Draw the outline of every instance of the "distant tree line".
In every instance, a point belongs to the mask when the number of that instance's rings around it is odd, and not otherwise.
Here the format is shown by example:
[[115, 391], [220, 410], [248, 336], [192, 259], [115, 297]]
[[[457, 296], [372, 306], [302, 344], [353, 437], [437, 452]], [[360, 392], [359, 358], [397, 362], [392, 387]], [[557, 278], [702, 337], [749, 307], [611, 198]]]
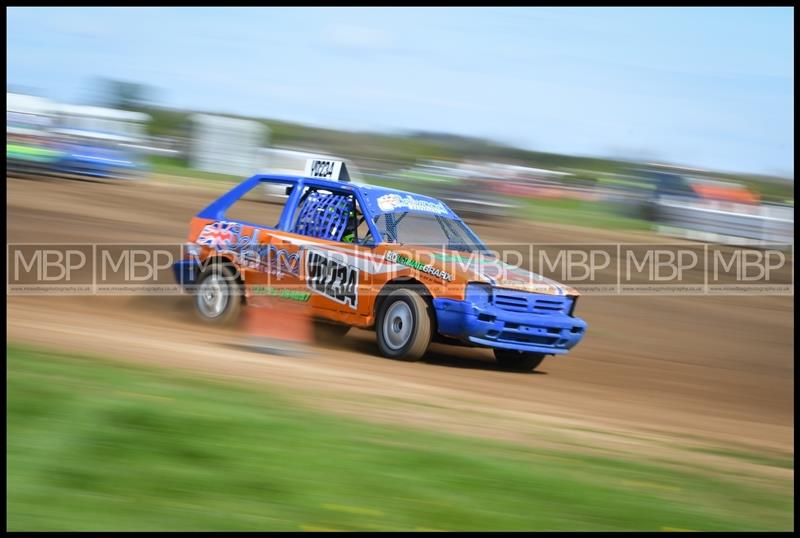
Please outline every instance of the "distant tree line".
[[[219, 115], [257, 121], [269, 127], [269, 140], [265, 140], [265, 145], [321, 151], [351, 159], [361, 166], [372, 169], [392, 169], [430, 160], [459, 161], [469, 160], [497, 162], [542, 168], [568, 170], [582, 170], [572, 178], [582, 182], [593, 182], [602, 174], [628, 174], [642, 163], [615, 159], [576, 156], [534, 151], [507, 146], [484, 139], [450, 134], [420, 131], [393, 134], [364, 132], [343, 131], [261, 118], [255, 118], [226, 114]], [[185, 137], [190, 136], [190, 116], [198, 111], [178, 110], [158, 105], [159, 91], [145, 84], [100, 78], [96, 86], [98, 104], [115, 108], [145, 112], [152, 118], [147, 128], [152, 136]], [[757, 192], [766, 200], [783, 201], [794, 198], [793, 181], [769, 176], [722, 173], [708, 173], [712, 177], [740, 182]]]

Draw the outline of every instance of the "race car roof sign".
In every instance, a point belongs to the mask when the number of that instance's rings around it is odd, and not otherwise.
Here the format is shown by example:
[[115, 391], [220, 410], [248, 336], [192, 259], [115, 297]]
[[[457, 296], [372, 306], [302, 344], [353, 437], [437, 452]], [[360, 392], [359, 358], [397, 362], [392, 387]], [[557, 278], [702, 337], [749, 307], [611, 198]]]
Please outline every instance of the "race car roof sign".
[[321, 159], [307, 159], [305, 169], [305, 177], [313, 177], [331, 180], [349, 182], [350, 178], [347, 168], [344, 162], [335, 160]]

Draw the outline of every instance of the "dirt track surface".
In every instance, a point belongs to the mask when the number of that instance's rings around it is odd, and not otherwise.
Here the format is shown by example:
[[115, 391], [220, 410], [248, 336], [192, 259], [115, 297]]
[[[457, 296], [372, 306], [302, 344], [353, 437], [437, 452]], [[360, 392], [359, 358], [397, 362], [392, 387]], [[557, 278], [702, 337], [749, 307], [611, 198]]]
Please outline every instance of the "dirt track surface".
[[[229, 330], [210, 330], [193, 322], [188, 297], [8, 297], [8, 340], [183, 368], [213, 376], [266, 382], [307, 403], [370, 418], [488, 437], [555, 446], [627, 452], [668, 461], [692, 460], [703, 467], [748, 469], [748, 464], [694, 451], [688, 447], [709, 446], [793, 454], [793, 297], [582, 297], [578, 312], [589, 324], [588, 336], [566, 357], [546, 359], [539, 373], [519, 374], [497, 370], [489, 351], [434, 345], [425, 362], [409, 364], [378, 357], [372, 333], [353, 330], [338, 349], [317, 349], [311, 357], [295, 358], [254, 353], [241, 347], [241, 335]], [[183, 242], [191, 216], [230, 186], [223, 184], [201, 187], [163, 182], [116, 184], [55, 180], [7, 179], [7, 242]], [[517, 222], [502, 227], [476, 226], [476, 231], [489, 242], [667, 241], [654, 236]], [[792, 474], [792, 470], [752, 464], [752, 471], [761, 476]]]

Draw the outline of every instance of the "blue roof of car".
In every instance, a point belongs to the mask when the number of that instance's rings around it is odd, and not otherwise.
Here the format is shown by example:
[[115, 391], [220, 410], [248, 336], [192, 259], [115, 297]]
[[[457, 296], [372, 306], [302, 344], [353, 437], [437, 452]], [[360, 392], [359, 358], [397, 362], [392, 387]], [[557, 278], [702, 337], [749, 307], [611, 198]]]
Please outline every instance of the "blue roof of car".
[[361, 194], [366, 206], [362, 209], [366, 214], [375, 215], [397, 212], [410, 212], [420, 214], [436, 215], [459, 220], [458, 216], [440, 200], [428, 196], [385, 187], [294, 175], [257, 174], [244, 181], [225, 194], [199, 213], [198, 216], [208, 218], [219, 218], [230, 205], [251, 190], [257, 183], [264, 182], [284, 183], [288, 185], [295, 185], [301, 183], [306, 186], [326, 187], [357, 191]]
[[432, 197], [406, 191], [380, 186], [342, 181], [330, 180], [320, 178], [299, 176], [284, 176], [264, 174], [257, 176], [260, 181], [275, 180], [294, 183], [301, 180], [304, 185], [311, 185], [324, 187], [352, 189], [360, 191], [368, 207], [363, 209], [372, 214], [391, 213], [395, 211], [444, 216], [457, 219], [458, 217], [444, 202]]

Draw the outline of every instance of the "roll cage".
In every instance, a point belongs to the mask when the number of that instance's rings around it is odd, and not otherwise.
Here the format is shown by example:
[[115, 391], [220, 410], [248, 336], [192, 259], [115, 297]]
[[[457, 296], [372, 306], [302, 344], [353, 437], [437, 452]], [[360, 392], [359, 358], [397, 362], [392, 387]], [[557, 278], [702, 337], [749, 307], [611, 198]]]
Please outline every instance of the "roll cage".
[[[258, 174], [244, 181], [220, 197], [200, 212], [197, 217], [218, 221], [226, 220], [225, 212], [236, 202], [262, 183], [283, 184], [291, 190], [283, 208], [277, 225], [269, 226], [259, 223], [239, 221], [243, 224], [341, 242], [346, 228], [356, 231], [366, 221], [372, 240], [360, 243], [364, 246], [374, 246], [386, 242], [385, 233], [377, 225], [375, 218], [382, 215], [394, 222], [391, 229], [401, 222], [405, 215], [396, 216], [392, 213], [373, 211], [371, 201], [363, 191], [363, 187], [344, 181], [336, 181], [299, 176]], [[447, 220], [462, 220], [451, 210], [446, 219], [440, 215], [434, 217], [446, 231], [451, 224], [441, 222]], [[346, 200], [355, 200], [361, 212], [350, 211]], [[334, 196], [314, 196], [318, 190], [330, 191]], [[467, 227], [469, 233], [479, 246], [483, 244]], [[408, 193], [386, 189], [387, 193], [401, 193], [405, 195], [418, 196]]]

